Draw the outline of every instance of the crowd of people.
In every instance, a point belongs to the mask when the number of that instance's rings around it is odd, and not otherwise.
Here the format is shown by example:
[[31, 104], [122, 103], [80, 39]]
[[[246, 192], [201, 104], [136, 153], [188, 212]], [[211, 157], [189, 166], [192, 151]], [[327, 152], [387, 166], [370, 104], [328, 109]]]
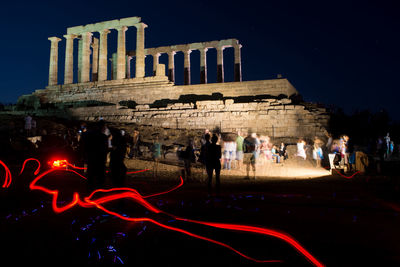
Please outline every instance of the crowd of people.
[[[290, 158], [296, 158], [300, 161], [312, 160], [315, 167], [326, 167], [343, 168], [347, 171], [354, 170], [365, 170], [368, 166], [368, 155], [352, 145], [349, 136], [343, 135], [336, 139], [327, 132], [324, 141], [316, 137], [312, 140], [299, 139], [296, 143], [286, 144], [282, 142], [274, 143], [270, 137], [251, 132], [245, 134], [241, 132], [225, 134], [215, 133], [206, 130], [200, 138], [200, 142], [196, 142], [195, 138], [189, 138], [187, 144], [178, 150], [178, 158], [183, 162], [182, 177], [188, 180], [192, 178], [192, 164], [201, 163], [206, 171], [208, 179], [208, 187], [211, 191], [212, 179], [215, 172], [216, 189], [219, 193], [221, 170], [237, 170], [246, 172], [245, 179], [256, 179], [256, 169], [267, 164], [276, 164], [281, 165], [289, 158], [288, 145], [295, 147], [295, 152], [290, 154]], [[136, 127], [131, 135], [127, 135], [124, 130], [108, 127], [102, 118], [88, 127], [84, 122], [78, 127], [67, 129], [62, 133], [47, 134], [46, 130], [37, 129], [36, 121], [28, 114], [24, 121], [24, 131], [26, 136], [42, 135], [43, 139], [38, 139], [35, 145], [50, 154], [52, 146], [56, 151], [62, 148], [70, 151], [72, 161], [79, 166], [87, 166], [88, 184], [90, 188], [98, 188], [104, 184], [107, 163], [110, 170], [110, 176], [115, 187], [124, 185], [127, 168], [124, 163], [125, 158], [136, 158], [144, 156], [142, 136]], [[153, 176], [158, 177], [159, 163], [165, 156], [164, 146], [158, 135], [151, 136], [152, 144], [146, 144], [153, 160]], [[389, 134], [376, 140], [376, 155], [382, 160], [387, 160], [391, 158], [395, 149], [394, 143]]]

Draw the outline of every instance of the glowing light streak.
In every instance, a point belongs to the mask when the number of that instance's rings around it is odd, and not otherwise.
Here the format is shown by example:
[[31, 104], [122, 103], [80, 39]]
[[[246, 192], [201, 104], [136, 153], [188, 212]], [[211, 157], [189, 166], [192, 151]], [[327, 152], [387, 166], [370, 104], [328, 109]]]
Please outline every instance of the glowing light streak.
[[[175, 227], [167, 225], [150, 218], [144, 217], [128, 217], [127, 215], [114, 212], [101, 205], [119, 199], [130, 199], [146, 208], [148, 210], [155, 213], [163, 213], [177, 220], [198, 224], [221, 229], [245, 232], [254, 233], [274, 237], [287, 243], [294, 248], [315, 266], [325, 266], [313, 256], [297, 241], [292, 237], [285, 233], [275, 230], [270, 229], [245, 225], [220, 223], [186, 219], [169, 214], [158, 209], [144, 199], [157, 196], [171, 192], [177, 189], [183, 185], [183, 180], [180, 176], [180, 183], [176, 186], [164, 192], [155, 193], [147, 196], [143, 196], [135, 189], [125, 187], [121, 188], [102, 189], [98, 189], [92, 192], [89, 196], [81, 199], [78, 192], [73, 192], [73, 199], [67, 204], [61, 207], [57, 206], [59, 190], [51, 190], [43, 186], [36, 185], [38, 181], [45, 176], [55, 171], [67, 171], [72, 172], [85, 179], [85, 177], [73, 170], [66, 169], [67, 166], [72, 166], [65, 160], [57, 160], [53, 162], [54, 168], [47, 170], [36, 177], [28, 187], [32, 190], [40, 190], [48, 194], [52, 195], [52, 207], [55, 213], [60, 213], [72, 208], [76, 205], [86, 208], [95, 207], [108, 214], [129, 222], [149, 222], [165, 229], [177, 232], [227, 248], [241, 256], [249, 260], [260, 263], [275, 262], [283, 262], [280, 260], [262, 260], [256, 259], [245, 254], [225, 243], [206, 237]], [[1, 160], [0, 162], [6, 170], [6, 177], [4, 185], [9, 186], [11, 182], [11, 174], [7, 166]], [[96, 193], [111, 194], [94, 199]], [[102, 258], [98, 250], [98, 258]], [[26, 162], [25, 160], [21, 173], [23, 170]]]
[[39, 173], [41, 166], [41, 164], [39, 160], [35, 158], [29, 158], [27, 159], [23, 162], [23, 164], [21, 170], [19, 174], [21, 175], [23, 172], [25, 168], [25, 165], [28, 163], [26, 162], [33, 161], [37, 162], [38, 166], [34, 173], [34, 175], [37, 175]]
[[4, 188], [8, 188], [10, 185], [12, 181], [12, 176], [10, 171], [8, 167], [4, 162], [0, 160], [0, 165], [2, 165], [4, 167], [5, 171], [5, 178], [4, 182], [2, 186]]
[[349, 179], [351, 179], [357, 174], [361, 172], [357, 171], [350, 176], [346, 176], [341, 173], [341, 172], [336, 169], [334, 169], [338, 174], [344, 178]]

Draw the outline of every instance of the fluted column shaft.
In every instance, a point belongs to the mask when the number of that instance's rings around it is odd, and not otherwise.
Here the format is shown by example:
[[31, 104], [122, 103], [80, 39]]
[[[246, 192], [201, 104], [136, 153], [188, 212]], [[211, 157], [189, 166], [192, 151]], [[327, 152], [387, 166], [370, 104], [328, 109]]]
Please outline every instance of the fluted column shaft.
[[137, 27], [137, 33], [136, 54], [136, 73], [135, 77], [138, 78], [143, 78], [145, 75], [145, 54], [144, 50], [145, 46], [145, 29], [147, 25], [143, 23], [139, 23]]
[[130, 69], [131, 71], [131, 64], [130, 66], [131, 62], [132, 56], [126, 56], [126, 78], [129, 78], [127, 79], [131, 78], [131, 74]]
[[81, 78], [81, 82], [89, 82], [90, 80], [90, 52], [91, 54], [90, 46], [92, 37], [92, 33], [88, 32], [82, 34], [82, 63]]
[[184, 51], [184, 85], [190, 85], [191, 83], [190, 65], [190, 55], [192, 51], [190, 50], [186, 51]]
[[221, 83], [224, 82], [224, 74], [223, 57], [223, 53], [224, 47], [218, 47], [217, 50], [217, 82]]
[[93, 39], [92, 46], [93, 51], [92, 58], [92, 81], [97, 81], [98, 79], [98, 66], [99, 48], [99, 39], [94, 37]]
[[73, 82], [73, 42], [76, 37], [77, 39], [77, 36], [72, 34], [68, 35], [64, 35], [64, 37], [66, 40], [66, 46], [65, 59], [64, 78], [64, 84], [72, 84]]
[[153, 75], [156, 76], [157, 72], [157, 68], [159, 63], [159, 59], [160, 53], [155, 53], [157, 54], [152, 55], [153, 59]]
[[56, 85], [57, 85], [58, 67], [58, 42], [62, 40], [61, 39], [56, 37], [51, 37], [47, 39], [51, 41], [50, 55], [49, 72], [49, 86]]
[[110, 32], [108, 29], [106, 29], [100, 32], [100, 38], [99, 57], [99, 61], [98, 66], [99, 64], [98, 75], [98, 81], [102, 81], [107, 80], [108, 68], [107, 69], [108, 64], [107, 57], [107, 47], [108, 43], [107, 39]]
[[118, 32], [118, 39], [117, 58], [117, 79], [125, 79], [126, 77], [126, 42], [125, 33], [128, 28], [129, 27], [123, 26], [119, 28], [117, 28]]
[[206, 56], [208, 49], [206, 48], [200, 50], [200, 83], [202, 84], [206, 84], [207, 82], [207, 61]]
[[176, 53], [177, 52], [173, 51], [168, 53], [168, 77], [171, 82], [174, 82], [175, 80], [175, 72], [174, 61], [174, 57]]
[[234, 46], [234, 59], [235, 63], [234, 70], [234, 81], [242, 81], [242, 77], [241, 62], [241, 49], [242, 45], [238, 44], [237, 46]]

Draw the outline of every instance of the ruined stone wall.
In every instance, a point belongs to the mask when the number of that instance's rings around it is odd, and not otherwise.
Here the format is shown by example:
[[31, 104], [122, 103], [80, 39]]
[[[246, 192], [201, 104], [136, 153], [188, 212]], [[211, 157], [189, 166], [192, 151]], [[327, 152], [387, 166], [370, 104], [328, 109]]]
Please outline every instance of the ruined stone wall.
[[51, 103], [93, 100], [112, 103], [116, 104], [120, 101], [132, 100], [139, 104], [149, 104], [162, 99], [177, 100], [183, 95], [210, 95], [214, 93], [218, 93], [226, 97], [265, 95], [274, 96], [284, 95], [289, 96], [299, 94], [287, 79], [278, 79], [254, 81], [217, 83], [191, 85], [177, 86], [170, 82], [166, 76], [163, 77], [146, 77], [141, 80], [135, 79], [128, 79], [121, 81], [115, 80], [99, 82], [95, 82], [54, 86], [43, 90], [38, 90], [33, 94], [41, 99], [42, 103], [48, 102]]
[[92, 107], [72, 108], [67, 111], [73, 116], [78, 119], [92, 121], [102, 117], [107, 121], [123, 123], [135, 123], [139, 125], [177, 129], [211, 129], [220, 128], [222, 132], [233, 132], [239, 130], [247, 132], [250, 129], [260, 134], [268, 135], [274, 138], [288, 138], [292, 140], [300, 137], [312, 139], [315, 136], [323, 136], [324, 130], [328, 123], [329, 117], [326, 113], [325, 109], [318, 108], [308, 109], [302, 105], [292, 103], [290, 99], [265, 99], [256, 102], [240, 103], [235, 103], [233, 99], [206, 101], [198, 101], [194, 103], [174, 103], [161, 108], [150, 108], [149, 105], [139, 105], [134, 109], [129, 109], [116, 106]]

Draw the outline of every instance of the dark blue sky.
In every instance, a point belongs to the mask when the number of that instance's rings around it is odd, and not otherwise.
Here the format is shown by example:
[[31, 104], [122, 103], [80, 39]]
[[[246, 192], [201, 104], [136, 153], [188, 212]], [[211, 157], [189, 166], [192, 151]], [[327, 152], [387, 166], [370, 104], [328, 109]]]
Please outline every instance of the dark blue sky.
[[[0, 48], [1, 53], [0, 76], [0, 102], [15, 102], [20, 94], [28, 94], [47, 85], [50, 42], [46, 39], [51, 36], [62, 37], [68, 27], [132, 16], [139, 16], [149, 26], [146, 30], [146, 47], [149, 47], [233, 38], [239, 39], [242, 45], [242, 67], [244, 80], [255, 80], [273, 78], [279, 73], [290, 80], [307, 101], [335, 104], [349, 112], [355, 109], [363, 109], [368, 108], [375, 111], [381, 108], [386, 108], [394, 119], [400, 119], [399, 87], [397, 81], [400, 68], [399, 8], [394, 1], [255, 1], [251, 0], [211, 1], [132, 1], [82, 1], [9, 1], [1, 4], [0, 21], [2, 26]], [[60, 58], [64, 52], [65, 41], [60, 43]], [[129, 36], [128, 30], [128, 46], [134, 42], [134, 36]], [[63, 57], [58, 68], [63, 72]]]

